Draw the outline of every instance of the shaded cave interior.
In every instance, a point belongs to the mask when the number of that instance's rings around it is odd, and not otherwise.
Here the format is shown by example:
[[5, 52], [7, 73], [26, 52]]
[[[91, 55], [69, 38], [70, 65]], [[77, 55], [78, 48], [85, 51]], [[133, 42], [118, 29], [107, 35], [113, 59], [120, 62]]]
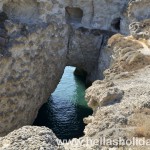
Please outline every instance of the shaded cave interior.
[[118, 32], [120, 31], [121, 27], [121, 18], [116, 18], [112, 21], [111, 25], [112, 29]]
[[[14, 12], [13, 9], [18, 7], [17, 3], [8, 5], [4, 5], [4, 11], [6, 12], [1, 12], [0, 15], [0, 30], [5, 28], [4, 23], [8, 18], [8, 16], [11, 20], [15, 21], [17, 20], [22, 23], [36, 23], [36, 22], [38, 19], [38, 12], [37, 5], [35, 4], [31, 1], [31, 6], [35, 6], [33, 7], [29, 7], [29, 11], [21, 9], [22, 8], [16, 9], [15, 10]], [[68, 24], [80, 24], [82, 23], [82, 19], [84, 14], [83, 10], [77, 7], [66, 7], [65, 10], [65, 14], [66, 20]], [[74, 75], [78, 77], [79, 80], [85, 83], [86, 81], [87, 72], [79, 68], [76, 68], [75, 72], [74, 70]], [[116, 18], [118, 19], [114, 19], [111, 25], [114, 30], [119, 31], [120, 29], [120, 18]], [[70, 137], [71, 138], [81, 137], [83, 135], [83, 131], [85, 126], [86, 125], [82, 124], [82, 129], [81, 127], [80, 132], [82, 132], [82, 134], [72, 137]], [[85, 117], [86, 117], [89, 115], [93, 112], [92, 111], [88, 111], [88, 108], [82, 108], [85, 113], [87, 111], [88, 113], [86, 114], [87, 116], [82, 116]], [[101, 33], [101, 31], [99, 29], [97, 32], [96, 28], [93, 32], [93, 34], [97, 34], [100, 35]], [[83, 31], [87, 30], [89, 29], [83, 28], [82, 29]], [[32, 20], [32, 18], [35, 18], [35, 20]], [[81, 114], [79, 113], [78, 115], [80, 116]], [[43, 125], [44, 124], [40, 124], [38, 125]], [[68, 136], [67, 139], [69, 139], [69, 138]], [[23, 5], [24, 4], [20, 5], [23, 6]], [[40, 116], [43, 117], [43, 116], [44, 115]], [[1, 37], [0, 39], [1, 41]], [[0, 51], [1, 53], [1, 49]], [[41, 109], [43, 109], [42, 107]], [[47, 111], [49, 111], [48, 109]], [[83, 118], [82, 119], [83, 122]], [[35, 124], [37, 125], [39, 124]], [[32, 9], [33, 8], [35, 9]], [[8, 11], [9, 10], [11, 11]], [[34, 15], [31, 15], [32, 14]], [[40, 114], [40, 111], [39, 112]]]

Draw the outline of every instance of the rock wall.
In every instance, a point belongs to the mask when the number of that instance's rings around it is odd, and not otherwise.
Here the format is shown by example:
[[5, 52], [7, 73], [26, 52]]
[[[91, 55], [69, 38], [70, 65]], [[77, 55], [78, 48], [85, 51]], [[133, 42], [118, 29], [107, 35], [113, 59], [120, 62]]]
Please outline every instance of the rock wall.
[[[105, 80], [98, 80], [93, 83], [92, 86], [87, 89], [86, 93], [86, 97], [88, 104], [94, 111], [93, 115], [88, 117], [83, 120], [87, 125], [84, 130], [85, 136], [75, 140], [84, 144], [80, 145], [74, 145], [70, 142], [65, 145], [65, 149], [78, 150], [84, 149], [89, 150], [94, 149], [98, 150], [111, 148], [119, 150], [125, 149], [142, 150], [148, 150], [150, 146], [130, 145], [131, 146], [123, 145], [116, 145], [110, 142], [109, 145], [107, 142], [102, 144], [100, 140], [105, 139], [105, 141], [110, 140], [114, 140], [121, 139], [132, 140], [134, 136], [139, 140], [144, 137], [144, 138], [148, 139], [150, 135], [149, 132], [150, 119], [149, 121], [150, 113], [150, 104], [149, 95], [150, 85], [149, 81], [150, 77], [150, 37], [144, 36], [137, 31], [138, 36], [138, 40], [136, 36], [124, 36], [120, 34], [116, 34], [109, 39], [106, 48], [105, 46], [105, 51], [112, 51], [111, 59], [111, 63], [108, 69], [104, 70]], [[150, 20], [146, 20], [141, 22], [135, 22], [140, 25], [144, 24], [146, 26], [139, 26], [141, 33], [149, 32], [149, 24]], [[86, 143], [91, 140], [94, 142], [91, 144]], [[131, 29], [131, 33], [133, 32]]]
[[[86, 97], [88, 104], [94, 111], [93, 115], [88, 117], [83, 120], [87, 125], [84, 130], [85, 136], [78, 139], [73, 139], [72, 142], [75, 140], [79, 143], [79, 141], [83, 143], [82, 145], [74, 145], [70, 142], [65, 145], [65, 149], [78, 150], [84, 149], [89, 150], [94, 149], [98, 150], [105, 149], [116, 149], [120, 150], [124, 149], [143, 150], [149, 149], [149, 146], [145, 146], [141, 147], [132, 145], [127, 147], [126, 146], [104, 145], [100, 144], [100, 138], [104, 138], [109, 140], [112, 139], [112, 140], [120, 138], [125, 139], [131, 139], [136, 136], [140, 141], [141, 137], [148, 138], [150, 137], [149, 130], [150, 120], [148, 119], [150, 115], [149, 94], [150, 61], [150, 17], [149, 7], [150, 3], [148, 0], [144, 1], [140, 0], [136, 0], [134, 1], [130, 1], [125, 12], [125, 16], [124, 21], [130, 23], [129, 30], [131, 36], [126, 36], [119, 34], [112, 36], [107, 42], [107, 44], [104, 44], [100, 52], [99, 62], [98, 66], [97, 75], [99, 74], [99, 79], [103, 74], [104, 80], [99, 80], [95, 81], [91, 87], [87, 89], [86, 93]], [[97, 142], [98, 143], [92, 144], [86, 143], [90, 140]]]
[[[66, 36], [68, 32], [68, 26], [63, 23], [64, 19], [61, 6], [61, 2], [57, 3], [50, 1], [16, 1], [10, 1], [4, 1], [2, 8], [8, 18], [7, 20], [2, 20], [1, 25], [0, 32], [1, 40], [5, 40], [8, 42], [1, 48], [0, 61], [0, 119], [0, 135], [3, 135], [7, 133], [24, 125], [32, 124], [37, 114], [39, 109], [47, 100], [49, 96], [55, 89], [63, 73], [66, 63], [67, 47], [68, 37]], [[5, 33], [5, 37], [1, 34], [4, 32]], [[55, 11], [59, 9], [56, 15]], [[5, 15], [1, 14], [2, 18]]]
[[[74, 0], [68, 1], [70, 0], [65, 0], [66, 4], [67, 5], [73, 8], [80, 8], [83, 12], [82, 21], [78, 23], [78, 26], [82, 26], [87, 28], [91, 28], [104, 30], [108, 30], [112, 31], [117, 32], [121, 30], [122, 31], [126, 30], [125, 27], [124, 22], [125, 17], [124, 12], [126, 11], [127, 3], [128, 5], [128, 0], [121, 1], [119, 0], [110, 1], [104, 0], [99, 1], [95, 0], [84, 0], [82, 1], [78, 0]], [[77, 26], [77, 25], [76, 21], [75, 23], [71, 23], [73, 24]], [[126, 31], [124, 32], [127, 33]]]
[[[4, 135], [7, 133], [24, 125], [32, 124], [37, 114], [39, 109], [46, 101], [49, 96], [55, 89], [63, 73], [65, 66], [74, 66], [82, 69], [88, 73], [87, 82], [93, 81], [97, 79], [103, 79], [104, 77], [103, 72], [110, 66], [112, 58], [112, 50], [106, 47], [107, 40], [116, 33], [129, 34], [128, 25], [134, 21], [140, 21], [149, 18], [149, 1], [147, 0], [142, 1], [138, 0], [128, 3], [128, 0], [116, 0], [112, 1], [104, 0], [55, 0], [1, 0], [0, 5], [0, 83], [0, 135]], [[141, 30], [134, 30], [135, 24], [132, 24], [131, 29], [132, 35], [141, 35]], [[133, 52], [135, 54], [137, 59], [143, 58], [143, 54], [138, 54], [134, 49]], [[135, 63], [131, 58], [129, 62], [122, 64], [127, 67], [131, 63]], [[110, 46], [113, 47], [114, 42], [110, 42]], [[137, 47], [140, 45], [141, 50], [143, 45], [138, 44]], [[148, 58], [144, 56], [144, 60], [148, 60]], [[120, 40], [125, 40], [122, 36]], [[123, 63], [117, 59], [118, 63]], [[143, 53], [147, 53], [146, 49]]]
[[60, 146], [57, 141], [58, 140], [51, 130], [45, 127], [26, 126], [25, 126], [19, 129], [14, 131], [6, 136], [7, 137], [0, 138], [0, 149], [3, 150], [23, 150], [27, 149], [34, 150], [40, 149], [53, 150], [62, 150], [64, 149], [63, 146]]
[[[91, 73], [94, 69], [97, 63], [103, 37], [103, 34], [85, 28], [97, 28], [101, 30], [105, 30], [110, 29], [111, 23], [106, 22], [109, 20], [111, 21], [121, 14], [122, 8], [125, 4], [116, 0], [117, 6], [111, 3], [112, 7], [111, 7], [113, 14], [110, 20], [106, 11], [108, 2], [104, 1], [100, 2], [92, 1], [65, 1], [57, 0], [49, 1], [35, 0], [37, 1], [29, 0], [16, 1], [8, 0], [2, 0], [0, 3], [0, 48], [1, 46], [0, 55], [0, 101], [1, 99], [0, 108], [1, 108], [0, 115], [1, 122], [0, 125], [0, 135], [3, 135], [15, 129], [28, 124], [32, 124], [36, 116], [39, 109], [56, 87], [62, 75], [66, 65], [70, 65], [81, 68], [87, 72], [90, 80], [91, 80]], [[97, 6], [101, 6], [104, 5], [105, 10], [98, 9]], [[114, 9], [113, 7], [119, 8], [119, 12]], [[106, 17], [102, 24], [101, 22], [103, 17]], [[104, 11], [101, 16], [97, 15]], [[97, 17], [99, 20], [95, 21]]]
[[68, 65], [75, 66], [80, 69], [85, 71], [87, 74], [86, 82], [88, 86], [89, 85], [94, 81], [97, 79], [101, 78], [100, 77], [98, 66], [98, 61], [101, 54], [101, 50], [105, 44], [105, 42], [108, 40], [105, 40], [113, 34], [108, 32], [104, 33], [101, 30], [97, 29], [90, 29], [82, 27], [81, 27], [77, 29], [72, 29], [70, 33], [71, 33], [69, 40], [68, 46], [67, 63]]

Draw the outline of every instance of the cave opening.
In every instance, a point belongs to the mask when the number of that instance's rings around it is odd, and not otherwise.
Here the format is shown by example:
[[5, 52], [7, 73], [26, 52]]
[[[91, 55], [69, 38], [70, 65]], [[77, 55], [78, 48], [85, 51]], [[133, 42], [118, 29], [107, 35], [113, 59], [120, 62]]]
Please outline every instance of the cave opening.
[[121, 18], [116, 18], [112, 21], [111, 25], [113, 30], [118, 31], [120, 31], [121, 25]]
[[66, 20], [67, 23], [72, 24], [72, 23], [77, 24], [82, 22], [83, 14], [83, 10], [77, 7], [66, 7], [65, 10], [66, 10], [65, 14]]
[[69, 67], [66, 67], [63, 75], [61, 80], [56, 89], [51, 95], [49, 98], [47, 103], [43, 105], [41, 109], [40, 108], [39, 113], [34, 123], [34, 125], [43, 126], [45, 126], [53, 130], [53, 131], [58, 138], [62, 140], [68, 140], [70, 139], [82, 137], [84, 135], [83, 131], [85, 127], [85, 125], [82, 119], [92, 114], [92, 110], [88, 107], [87, 103], [84, 97], [86, 88], [85, 83], [85, 76], [84, 72], [80, 71], [74, 67], [67, 66]]

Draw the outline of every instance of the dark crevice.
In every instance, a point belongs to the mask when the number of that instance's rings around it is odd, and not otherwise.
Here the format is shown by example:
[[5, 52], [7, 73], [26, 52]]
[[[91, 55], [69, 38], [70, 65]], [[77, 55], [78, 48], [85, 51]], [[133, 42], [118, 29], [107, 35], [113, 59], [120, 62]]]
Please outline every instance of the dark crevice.
[[67, 55], [66, 56], [68, 61], [69, 58], [70, 46], [72, 39], [73, 33], [73, 29], [71, 25], [69, 27], [68, 37], [67, 50]]
[[27, 36], [28, 35], [28, 31], [26, 25], [22, 25], [24, 26], [22, 27], [20, 32], [23, 36]]
[[84, 82], [86, 87], [88, 87], [86, 84], [86, 79], [88, 74], [87, 73], [84, 69], [78, 68], [76, 68], [74, 72], [74, 75], [82, 82]]
[[8, 20], [8, 17], [6, 13], [5, 12], [1, 12], [0, 15], [0, 28], [5, 28], [4, 25], [5, 20]]
[[92, 0], [91, 4], [92, 6], [92, 14], [90, 22], [92, 24], [93, 19], [95, 14], [94, 1]]
[[1, 12], [0, 15], [0, 54], [4, 56], [9, 56], [10, 55], [7, 49], [8, 42], [8, 38], [7, 31], [5, 28], [5, 21], [8, 20], [8, 17], [6, 13], [5, 12]]
[[91, 29], [83, 27], [79, 27], [78, 30], [81, 31], [81, 32], [87, 34], [85, 33], [96, 35], [94, 36], [99, 36], [103, 34], [106, 34], [111, 36], [112, 35], [116, 34], [118, 32], [114, 32], [107, 30], [95, 29]]
[[113, 20], [111, 25], [113, 30], [120, 31], [121, 18], [117, 18]]

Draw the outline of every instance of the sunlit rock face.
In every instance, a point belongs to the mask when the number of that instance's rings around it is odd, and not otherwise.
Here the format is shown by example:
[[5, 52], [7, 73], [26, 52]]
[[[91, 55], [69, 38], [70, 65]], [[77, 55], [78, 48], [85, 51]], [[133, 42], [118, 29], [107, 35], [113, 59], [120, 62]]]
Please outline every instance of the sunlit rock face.
[[47, 100], [51, 92], [53, 92], [59, 81], [63, 73], [64, 69], [66, 65], [66, 61], [67, 47], [68, 37], [66, 36], [68, 32], [68, 28], [66, 24], [64, 24], [63, 9], [60, 2], [55, 3], [51, 1], [30, 1], [26, 0], [24, 1], [17, 0], [13, 1], [3, 1], [4, 3], [1, 7], [1, 11], [4, 11], [0, 15], [0, 40], [4, 42], [0, 44], [1, 48], [0, 55], [0, 118], [0, 135], [3, 135], [15, 129], [28, 124], [32, 124], [37, 114], [39, 109]]
[[[113, 51], [112, 60], [110, 67], [104, 72], [105, 78], [104, 80], [98, 80], [93, 83], [91, 87], [87, 89], [86, 93], [86, 97], [88, 104], [94, 111], [93, 117], [89, 117], [83, 120], [88, 124], [85, 129], [85, 137], [89, 137], [91, 140], [96, 138], [97, 139], [100, 137], [106, 137], [109, 139], [114, 139], [119, 137], [129, 139], [136, 136], [140, 131], [136, 130], [144, 125], [149, 126], [149, 123], [145, 124], [148, 117], [149, 119], [150, 113], [149, 114], [150, 106], [149, 94], [150, 87], [149, 83], [150, 75], [150, 35], [148, 39], [142, 34], [137, 37], [129, 36], [125, 36], [117, 34], [108, 39], [108, 45], [107, 49], [111, 49]], [[141, 27], [141, 32], [145, 33], [145, 30], [149, 28], [148, 20], [146, 20], [145, 27], [143, 30]], [[96, 150], [99, 147], [104, 147], [101, 145], [91, 147]], [[149, 133], [146, 129], [141, 132], [143, 137], [147, 137], [142, 133], [144, 132]], [[140, 124], [142, 117], [144, 121]], [[144, 147], [141, 149], [148, 149], [148, 147]], [[136, 24], [143, 24], [144, 22], [138, 23]], [[138, 145], [135, 149], [139, 149]], [[133, 148], [132, 145], [129, 147]]]
[[64, 150], [64, 147], [60, 145], [59, 146], [60, 140], [58, 143], [58, 140], [51, 130], [45, 127], [26, 126], [25, 126], [17, 130], [15, 130], [6, 136], [1, 138], [0, 139], [0, 149], [7, 150], [17, 150], [28, 149], [33, 150], [38, 149], [53, 150], [51, 149], [60, 150]]

